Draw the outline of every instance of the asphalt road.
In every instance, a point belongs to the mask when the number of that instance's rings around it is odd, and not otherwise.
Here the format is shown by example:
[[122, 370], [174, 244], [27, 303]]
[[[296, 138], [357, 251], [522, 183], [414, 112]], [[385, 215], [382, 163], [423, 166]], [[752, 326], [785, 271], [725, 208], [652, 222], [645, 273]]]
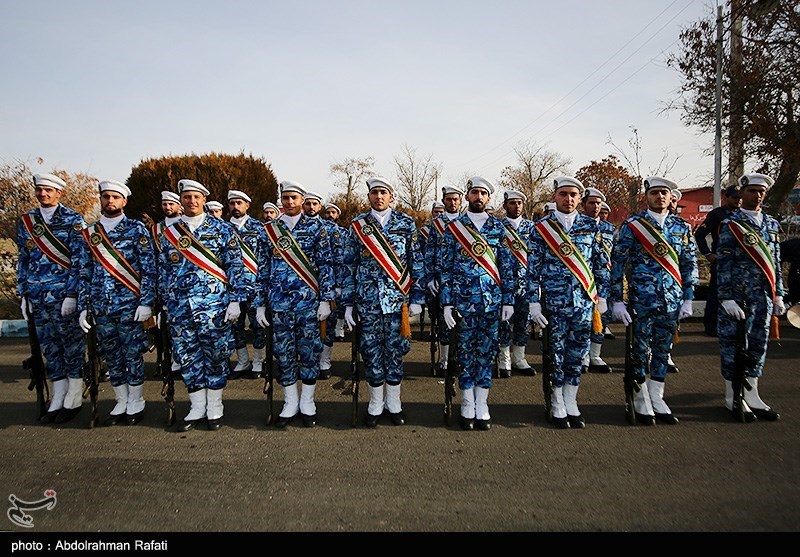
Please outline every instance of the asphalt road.
[[[403, 384], [403, 401], [409, 424], [397, 428], [385, 421], [376, 429], [350, 428], [350, 396], [345, 392], [350, 344], [334, 346], [334, 379], [318, 383], [318, 426], [308, 430], [297, 422], [284, 431], [265, 426], [266, 404], [261, 381], [237, 379], [225, 390], [225, 426], [218, 431], [173, 432], [165, 429], [159, 379], [152, 379], [154, 354], [147, 355], [146, 415], [141, 425], [88, 429], [88, 403], [74, 421], [61, 427], [35, 425], [33, 397], [19, 362], [28, 354], [25, 341], [0, 338], [0, 441], [4, 465], [0, 480], [0, 500], [12, 495], [27, 501], [39, 499], [47, 488], [57, 491], [57, 506], [30, 512], [36, 531], [108, 532], [171, 531], [568, 531], [692, 531], [797, 531], [800, 527], [800, 486], [796, 474], [800, 444], [797, 425], [800, 414], [800, 332], [783, 323], [781, 344], [771, 341], [760, 393], [782, 416], [777, 423], [736, 424], [723, 408], [717, 340], [703, 335], [701, 322], [685, 323], [673, 355], [681, 371], [668, 377], [665, 397], [680, 421], [679, 426], [633, 427], [624, 423], [622, 373], [584, 375], [578, 401], [588, 424], [585, 430], [555, 430], [544, 420], [540, 376], [496, 380], [489, 399], [494, 427], [489, 432], [468, 432], [442, 424], [443, 386], [430, 373], [428, 343], [416, 340], [406, 360], [407, 379]], [[607, 342], [604, 352], [609, 365], [623, 364], [623, 329], [615, 324], [616, 340]], [[101, 384], [101, 418], [114, 406], [110, 385]], [[178, 417], [189, 412], [185, 389], [178, 384]], [[529, 362], [540, 365], [538, 340], [528, 344]], [[360, 414], [366, 413], [367, 387], [362, 381]], [[8, 520], [0, 530], [23, 531]], [[277, 391], [275, 407], [279, 412], [281, 394]]]

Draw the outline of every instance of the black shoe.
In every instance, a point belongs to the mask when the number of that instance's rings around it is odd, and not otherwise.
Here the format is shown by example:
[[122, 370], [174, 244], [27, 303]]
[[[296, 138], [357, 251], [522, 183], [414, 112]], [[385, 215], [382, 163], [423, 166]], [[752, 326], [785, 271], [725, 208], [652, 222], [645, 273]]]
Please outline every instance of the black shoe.
[[253, 380], [262, 378], [264, 372], [250, 371], [247, 376], [248, 379], [253, 379]]
[[570, 424], [567, 417], [561, 418], [551, 417], [551, 423], [558, 429], [566, 429], [570, 428]]
[[676, 365], [672, 364], [673, 365], [669, 364], [667, 366], [667, 372], [670, 373], [678, 373], [679, 371], [678, 367]]
[[285, 417], [279, 416], [275, 422], [274, 426], [277, 428], [281, 429], [285, 429], [293, 420], [295, 416], [287, 417]]
[[736, 422], [752, 423], [756, 422], [758, 419], [755, 413], [752, 411], [743, 412], [743, 416], [741, 421], [736, 410], [731, 410], [731, 414]]
[[607, 364], [601, 365], [590, 364], [588, 370], [591, 373], [600, 373], [605, 374], [612, 373], [612, 369]]
[[671, 413], [667, 414], [655, 412], [655, 420], [660, 423], [667, 425], [677, 425], [680, 421]]
[[221, 415], [219, 418], [213, 419], [207, 419], [207, 426], [210, 431], [216, 431], [220, 429], [223, 423], [223, 418]]
[[437, 377], [446, 377], [446, 366], [444, 366], [440, 363], [435, 364], [435, 374], [433, 374]]
[[135, 425], [140, 422], [143, 418], [144, 410], [141, 411], [134, 414], [126, 414], [126, 425]]
[[309, 428], [316, 426], [316, 414], [310, 415], [305, 414], [301, 413], [302, 421], [304, 427]]
[[330, 367], [329, 369], [325, 370], [320, 369], [318, 377], [319, 380], [327, 380], [331, 378], [332, 374]]
[[397, 413], [389, 413], [390, 418], [393, 425], [397, 426], [401, 426], [405, 424], [405, 416], [402, 411]]
[[39, 419], [40, 423], [45, 424], [49, 424], [54, 422], [58, 414], [60, 413], [61, 409], [57, 410], [51, 411], [45, 414]]
[[460, 425], [463, 430], [470, 431], [474, 430], [475, 426], [475, 419], [466, 418], [462, 416], [460, 418]]
[[571, 428], [581, 429], [585, 428], [586, 424], [585, 425], [585, 420], [582, 415], [576, 415], [578, 416], [568, 415], [567, 418], [568, 422]]
[[581, 366], [581, 374], [585, 374], [588, 373], [589, 367], [590, 366]]
[[498, 374], [500, 379], [501, 378], [510, 378], [512, 374], [511, 370], [509, 369], [499, 369]]
[[369, 428], [374, 428], [378, 425], [381, 415], [373, 415], [368, 413], [365, 418], [365, 426]]
[[491, 420], [489, 419], [484, 420], [480, 419], [475, 419], [475, 428], [482, 431], [486, 431], [490, 429], [491, 427]]
[[181, 420], [178, 426], [178, 431], [187, 432], [194, 429], [201, 423], [205, 422], [207, 417], [203, 417], [196, 420]]
[[73, 419], [81, 411], [82, 405], [72, 409], [63, 408], [59, 411], [54, 420], [55, 423], [65, 423]]
[[649, 426], [655, 426], [655, 417], [653, 416], [637, 413], [635, 413], [636, 422], [642, 425]]
[[107, 426], [112, 426], [122, 424], [124, 424], [126, 419], [126, 414], [122, 413], [122, 414], [115, 415], [111, 414], [103, 421], [103, 425], [109, 427]]
[[776, 412], [770, 408], [764, 409], [751, 408], [753, 414], [759, 419], [767, 421], [775, 421], [779, 420], [780, 415]]
[[525, 376], [530, 376], [528, 377], [536, 376], [537, 372], [533, 366], [531, 366], [531, 367], [527, 369], [517, 370], [519, 373]]

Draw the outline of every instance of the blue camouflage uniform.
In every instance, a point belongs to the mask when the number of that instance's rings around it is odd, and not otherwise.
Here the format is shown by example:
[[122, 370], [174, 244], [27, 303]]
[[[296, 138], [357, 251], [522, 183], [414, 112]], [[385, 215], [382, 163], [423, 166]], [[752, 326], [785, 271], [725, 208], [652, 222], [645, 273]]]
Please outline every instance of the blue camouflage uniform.
[[429, 306], [429, 312], [438, 311], [438, 339], [444, 351], [450, 343], [450, 330], [445, 322], [443, 315], [443, 305], [441, 301], [442, 275], [443, 260], [445, 252], [445, 238], [448, 234], [446, 227], [444, 235], [439, 232], [432, 220], [439, 220], [446, 226], [450, 221], [446, 213], [434, 217], [428, 225], [430, 234], [425, 243], [424, 257], [425, 283], [426, 289], [431, 280], [435, 280], [439, 287], [440, 294], [438, 307], [434, 307], [436, 298], [431, 296], [431, 302]]
[[[66, 317], [61, 317], [61, 306], [66, 297], [78, 298], [80, 263], [80, 255], [83, 242], [81, 231], [85, 226], [84, 220], [78, 213], [59, 204], [54, 213], [48, 226], [52, 233], [70, 252], [71, 270], [51, 261], [36, 245], [20, 220], [17, 230], [18, 264], [16, 294], [20, 297], [27, 297], [46, 365], [47, 376], [52, 382], [67, 378], [77, 379], [82, 377], [82, 367], [84, 356], [84, 335], [78, 324], [78, 311]], [[44, 219], [39, 208], [27, 212], [44, 224]]]
[[[690, 225], [679, 217], [667, 214], [663, 227], [645, 211], [639, 215], [629, 218], [620, 228], [613, 250], [612, 261], [610, 303], [623, 302], [623, 280], [627, 265], [631, 266], [628, 282], [628, 294], [630, 313], [635, 314], [634, 325], [634, 354], [641, 355], [651, 353], [650, 374], [652, 379], [662, 381], [666, 378], [668, 360], [682, 302], [694, 299], [694, 288], [698, 279], [696, 259], [696, 246]], [[681, 285], [654, 259], [644, 249], [627, 223], [643, 218], [658, 230], [677, 254], [681, 278]], [[647, 358], [638, 356], [635, 360], [637, 382], [644, 382], [647, 366]]]
[[449, 231], [445, 235], [442, 248], [441, 277], [441, 306], [452, 306], [462, 318], [457, 328], [459, 387], [462, 391], [477, 387], [489, 389], [492, 385], [492, 373], [498, 349], [498, 330], [501, 306], [513, 305], [516, 282], [510, 260], [512, 256], [505, 244], [505, 228], [499, 219], [490, 216], [479, 231], [475, 228], [467, 213], [455, 220], [480, 233], [495, 255], [501, 284], [497, 284], [490, 274], [473, 259]]
[[[612, 251], [615, 239], [616, 229], [609, 221], [598, 220], [598, 227], [601, 235], [602, 245], [608, 257], [610, 267], [611, 263]], [[601, 315], [603, 330], [607, 327], [608, 323], [612, 321], [613, 317], [613, 312], [610, 306], [608, 311]], [[599, 333], [591, 332], [590, 337], [591, 343], [602, 344], [604, 339], [604, 334], [602, 331]], [[613, 279], [611, 284], [614, 284]]]
[[345, 237], [346, 231], [335, 222], [319, 217], [326, 230], [330, 245], [331, 253], [331, 264], [334, 282], [334, 299], [336, 306], [326, 320], [326, 334], [322, 344], [333, 347], [335, 337], [335, 329], [338, 319], [343, 318], [344, 312], [344, 305], [342, 301], [341, 295], [343, 276], [343, 257], [345, 245]]
[[143, 354], [148, 350], [149, 344], [146, 332], [141, 322], [134, 321], [134, 315], [139, 305], [153, 308], [156, 291], [156, 275], [155, 248], [150, 234], [144, 224], [136, 220], [123, 216], [122, 220], [111, 230], [105, 231], [110, 241], [140, 277], [140, 296], [136, 294], [113, 277], [93, 255], [88, 246], [84, 243], [81, 255], [80, 285], [78, 303], [78, 311], [90, 310], [95, 320], [99, 356], [106, 362], [111, 385], [115, 387], [125, 384], [135, 386], [143, 384], [145, 379]]
[[[249, 320], [250, 329], [253, 333], [253, 349], [261, 349], [266, 347], [266, 329], [258, 324], [256, 320], [256, 306], [253, 302], [255, 297], [257, 274], [253, 274], [248, 268], [244, 267], [243, 276], [248, 291], [247, 302], [242, 304], [242, 312], [238, 320], [234, 323], [233, 328], [236, 349], [246, 348], [245, 318]], [[237, 227], [233, 222], [229, 223], [241, 239], [255, 254], [257, 263], [261, 261], [268, 249], [267, 245], [268, 241], [263, 223], [257, 219], [248, 216], [241, 228]]]
[[[289, 231], [317, 273], [319, 292], [315, 292], [284, 260], [268, 238], [268, 250], [259, 267], [255, 305], [259, 307], [269, 305], [273, 335], [273, 347], [278, 366], [276, 377], [279, 384], [284, 387], [294, 384], [299, 378], [305, 383], [313, 384], [319, 376], [319, 359], [322, 349], [317, 311], [321, 301], [332, 301], [334, 296], [334, 278], [331, 263], [331, 249], [327, 230], [321, 220], [301, 215], [295, 227]], [[279, 217], [275, 222], [289, 230], [283, 219]]]
[[[527, 278], [530, 303], [541, 303], [549, 323], [553, 366], [552, 381], [554, 387], [561, 387], [566, 383], [575, 386], [579, 386], [583, 359], [588, 354], [592, 327], [592, 315], [595, 305], [581, 284], [567, 267], [550, 249], [539, 232], [534, 230], [530, 237]], [[579, 213], [567, 235], [586, 261], [593, 274], [599, 298], [607, 298], [609, 278], [608, 257], [601, 244], [602, 238], [595, 220]], [[550, 214], [536, 223], [549, 219], [557, 221], [555, 214]]]
[[[510, 262], [516, 282], [514, 293], [514, 313], [510, 321], [499, 323], [499, 346], [510, 346], [512, 342], [516, 346], [527, 346], [528, 336], [529, 310], [527, 291], [527, 267], [522, 265], [514, 255], [510, 253]], [[534, 225], [533, 221], [521, 217], [518, 227], [515, 231], [523, 242], [526, 253], [528, 248], [527, 244]], [[501, 222], [505, 227], [513, 228], [512, 224], [506, 216]]]
[[240, 248], [229, 224], [206, 213], [204, 222], [192, 233], [216, 258], [226, 275], [227, 283], [213, 276], [187, 259], [162, 235], [161, 239], [162, 251], [159, 255], [159, 294], [168, 314], [170, 332], [173, 345], [173, 356], [180, 365], [185, 385], [189, 393], [208, 388], [214, 390], [223, 389], [227, 383], [229, 357], [235, 347], [231, 324], [224, 321], [227, 306], [231, 301], [242, 302], [247, 301], [247, 290]]
[[[783, 296], [784, 292], [782, 279], [778, 221], [762, 211], [762, 222], [760, 226], [739, 209], [721, 224], [719, 236], [717, 267], [718, 301], [734, 300], [746, 313], [747, 355], [744, 374], [749, 377], [761, 377], [767, 349], [770, 324], [773, 313], [773, 298], [771, 286], [764, 273], [742, 248], [728, 227], [728, 221], [744, 223], [754, 230], [766, 245], [776, 264], [776, 275], [775, 296]], [[718, 313], [718, 332], [720, 344], [721, 369], [724, 379], [732, 380], [736, 347], [736, 320], [720, 309]]]
[[410, 349], [410, 339], [401, 337], [400, 332], [402, 303], [419, 304], [425, 303], [422, 282], [425, 276], [416, 227], [412, 218], [406, 214], [392, 209], [386, 226], [382, 227], [370, 213], [359, 214], [354, 220], [363, 221], [381, 231], [400, 260], [411, 273], [411, 290], [407, 298], [365, 247], [351, 228], [348, 233], [344, 258], [342, 295], [345, 306], [355, 306], [361, 330], [359, 348], [365, 364], [365, 378], [371, 387], [380, 387], [384, 382], [390, 385], [399, 385], [403, 378], [402, 358]]

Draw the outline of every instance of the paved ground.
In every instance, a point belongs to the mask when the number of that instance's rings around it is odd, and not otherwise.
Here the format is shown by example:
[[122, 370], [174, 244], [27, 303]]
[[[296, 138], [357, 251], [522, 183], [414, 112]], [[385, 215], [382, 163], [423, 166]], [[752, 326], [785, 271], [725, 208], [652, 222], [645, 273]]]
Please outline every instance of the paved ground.
[[[344, 393], [349, 344], [335, 346], [334, 379], [318, 384], [319, 426], [306, 430], [298, 424], [282, 432], [264, 424], [266, 405], [261, 381], [234, 380], [225, 391], [225, 426], [219, 431], [167, 432], [157, 379], [146, 382], [147, 414], [141, 426], [87, 429], [87, 411], [63, 428], [35, 425], [33, 398], [20, 365], [28, 346], [18, 339], [0, 339], [0, 440], [5, 464], [0, 479], [0, 498], [38, 499], [47, 488], [56, 489], [58, 503], [52, 510], [31, 511], [37, 531], [560, 531], [797, 531], [800, 527], [800, 486], [796, 478], [800, 444], [797, 425], [800, 415], [800, 332], [783, 323], [781, 344], [771, 342], [761, 394], [782, 413], [779, 423], [735, 424], [723, 409], [717, 340], [704, 336], [699, 321], [685, 325], [673, 356], [682, 371], [668, 378], [666, 399], [681, 422], [678, 426], [630, 427], [623, 420], [622, 374], [586, 375], [578, 398], [589, 426], [584, 430], [555, 431], [544, 421], [540, 378], [519, 376], [496, 381], [489, 398], [494, 424], [490, 432], [466, 432], [442, 425], [442, 384], [429, 373], [427, 343], [412, 342], [403, 394], [408, 426], [351, 429], [349, 396]], [[622, 329], [614, 325], [619, 338], [606, 344], [607, 362], [620, 366], [623, 361]], [[101, 387], [101, 416], [113, 407], [111, 390], [106, 382]], [[178, 416], [188, 413], [186, 390], [178, 386]], [[528, 344], [529, 361], [540, 364], [538, 341]], [[362, 416], [366, 408], [366, 385], [362, 383]], [[153, 372], [153, 355], [148, 355], [148, 376]], [[23, 530], [9, 522], [0, 529]]]

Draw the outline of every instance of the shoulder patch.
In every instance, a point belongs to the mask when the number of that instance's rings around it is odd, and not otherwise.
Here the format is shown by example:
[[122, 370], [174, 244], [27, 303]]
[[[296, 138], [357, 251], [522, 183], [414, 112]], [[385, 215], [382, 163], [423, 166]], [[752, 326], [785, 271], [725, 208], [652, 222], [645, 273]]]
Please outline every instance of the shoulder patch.
[[228, 245], [230, 248], [234, 248], [238, 246], [236, 238], [231, 238]]
[[145, 236], [141, 236], [138, 241], [140, 245], [144, 246], [148, 245], [148, 240]]

